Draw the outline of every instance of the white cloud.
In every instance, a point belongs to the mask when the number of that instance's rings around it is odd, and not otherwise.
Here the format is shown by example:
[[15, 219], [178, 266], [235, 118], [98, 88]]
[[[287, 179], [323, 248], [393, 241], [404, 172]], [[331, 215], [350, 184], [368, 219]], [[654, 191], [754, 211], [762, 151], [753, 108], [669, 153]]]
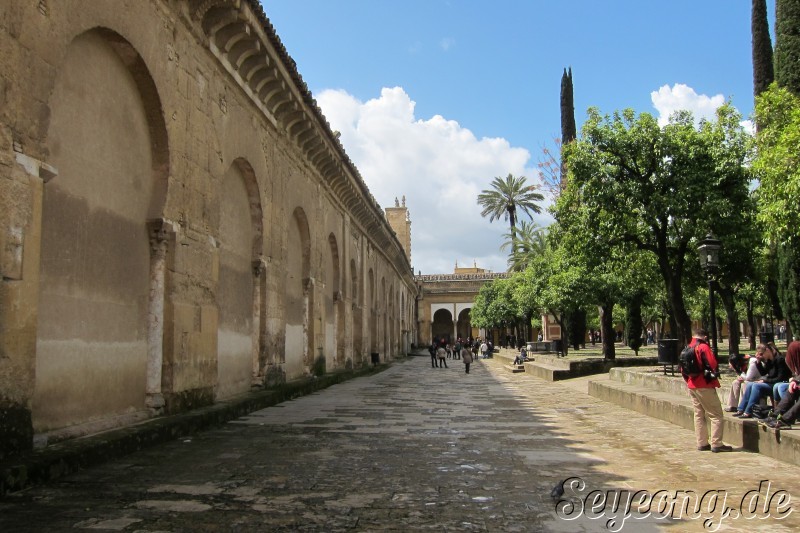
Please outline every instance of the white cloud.
[[[342, 90], [324, 90], [317, 95], [317, 100], [332, 128], [341, 132], [342, 143], [378, 202], [385, 207], [394, 206], [394, 199], [405, 195], [412, 222], [412, 265], [426, 274], [451, 273], [456, 262], [461, 266], [472, 266], [474, 260], [479, 267], [502, 272], [506, 267], [506, 255], [499, 250], [508, 223], [501, 220], [492, 223], [481, 217], [476, 197], [497, 176], [505, 176], [509, 173], [527, 176], [531, 184], [536, 182], [536, 171], [529, 167], [530, 153], [526, 149], [513, 147], [503, 138], [476, 138], [474, 134], [455, 121], [436, 115], [426, 120], [415, 117], [415, 103], [401, 87], [383, 88], [379, 97], [363, 103]], [[538, 223], [548, 224], [547, 218], [542, 216]]]
[[679, 110], [687, 110], [692, 112], [696, 124], [702, 119], [714, 120], [716, 109], [725, 103], [725, 97], [720, 94], [710, 97], [706, 95], [699, 95], [690, 87], [684, 84], [675, 83], [671, 88], [667, 85], [662, 86], [656, 91], [651, 92], [651, 101], [659, 113], [658, 122], [661, 127], [668, 123], [670, 115]]

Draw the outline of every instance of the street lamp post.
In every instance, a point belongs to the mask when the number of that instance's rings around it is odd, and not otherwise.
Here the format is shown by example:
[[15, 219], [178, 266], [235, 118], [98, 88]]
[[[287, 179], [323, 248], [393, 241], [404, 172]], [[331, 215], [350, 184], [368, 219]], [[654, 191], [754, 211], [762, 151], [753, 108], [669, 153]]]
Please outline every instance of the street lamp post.
[[703, 240], [699, 244], [697, 248], [701, 266], [706, 271], [709, 293], [709, 300], [711, 319], [712, 348], [715, 358], [718, 355], [714, 287], [715, 276], [719, 266], [719, 252], [721, 248], [721, 241], [715, 238], [712, 232], [709, 232]]

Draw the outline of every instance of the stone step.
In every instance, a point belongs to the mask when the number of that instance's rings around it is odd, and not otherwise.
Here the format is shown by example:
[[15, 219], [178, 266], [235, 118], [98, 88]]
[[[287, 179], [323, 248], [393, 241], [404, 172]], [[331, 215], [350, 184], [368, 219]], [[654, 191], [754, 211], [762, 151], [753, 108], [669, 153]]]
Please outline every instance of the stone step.
[[[679, 396], [686, 395], [686, 384], [676, 366], [674, 375], [667, 366], [666, 375], [663, 366], [655, 366], [651, 367], [625, 368], [612, 368], [609, 372], [609, 376], [612, 381], [638, 386], [651, 390], [665, 392]], [[720, 378], [721, 386], [717, 391], [723, 406], [727, 404], [733, 378], [733, 374], [725, 374]]]
[[[694, 430], [694, 411], [684, 385], [681, 395], [612, 379], [606, 374], [588, 382], [588, 391], [591, 396], [676, 425], [690, 430]], [[731, 445], [762, 454], [791, 464], [800, 465], [800, 425], [795, 429], [777, 432], [762, 426], [753, 420], [742, 420], [725, 413], [724, 432], [724, 440]]]
[[[651, 357], [637, 356], [620, 357], [610, 362], [599, 357], [573, 358], [558, 357], [541, 354], [529, 354], [528, 360], [524, 363], [527, 372], [532, 373], [538, 377], [551, 381], [555, 381], [585, 376], [608, 373], [611, 369], [617, 367], [644, 366], [649, 368], [656, 363], [657, 357]], [[510, 362], [514, 360], [516, 352], [509, 350], [504, 350], [494, 355]]]
[[523, 364], [509, 364], [511, 365], [506, 365], [506, 368], [513, 373], [516, 373], [525, 372], [525, 365]]
[[572, 375], [570, 370], [564, 368], [538, 362], [539, 361], [529, 361], [524, 363], [526, 373], [530, 373], [537, 377], [550, 381], [556, 381], [568, 379], [575, 376]]

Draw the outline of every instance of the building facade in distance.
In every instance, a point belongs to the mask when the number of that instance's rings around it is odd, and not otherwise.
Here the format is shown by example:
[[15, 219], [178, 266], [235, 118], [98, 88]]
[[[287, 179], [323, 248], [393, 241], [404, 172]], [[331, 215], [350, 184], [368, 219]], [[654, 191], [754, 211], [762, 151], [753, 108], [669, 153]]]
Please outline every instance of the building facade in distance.
[[417, 345], [429, 345], [433, 339], [453, 341], [459, 338], [480, 337], [485, 338], [489, 332], [473, 327], [470, 320], [470, 311], [474, 305], [475, 298], [483, 284], [494, 279], [507, 277], [508, 273], [495, 273], [475, 266], [466, 268], [456, 265], [453, 274], [417, 275], [418, 296], [417, 307], [418, 332]]

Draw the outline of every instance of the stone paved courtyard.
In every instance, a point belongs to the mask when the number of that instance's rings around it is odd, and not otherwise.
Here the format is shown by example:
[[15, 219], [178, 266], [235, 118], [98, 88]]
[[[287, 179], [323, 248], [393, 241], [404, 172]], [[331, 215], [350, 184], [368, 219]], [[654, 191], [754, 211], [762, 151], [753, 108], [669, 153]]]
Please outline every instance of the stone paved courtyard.
[[[585, 393], [588, 378], [552, 383], [528, 375], [508, 373], [501, 359], [478, 361], [467, 376], [460, 361], [448, 361], [450, 369], [431, 369], [429, 357], [411, 357], [378, 374], [361, 378], [255, 413], [220, 428], [140, 452], [46, 485], [7, 496], [0, 503], [1, 532], [88, 530], [125, 531], [589, 531], [767, 531], [795, 531], [800, 525], [800, 512], [794, 510], [800, 486], [795, 467], [752, 453], [713, 454], [694, 451], [693, 432], [593, 399]], [[669, 520], [615, 511], [609, 500], [645, 490], [653, 502], [665, 495], [703, 493], [716, 489], [716, 499], [706, 496], [700, 519], [687, 519], [677, 503]], [[558, 513], [549, 492], [558, 481], [577, 476], [581, 481], [565, 494], [573, 502]], [[758, 505], [738, 518], [741, 497], [755, 498], [761, 479], [771, 483], [762, 485]], [[586, 498], [594, 490], [588, 501], [602, 493], [609, 501], [602, 511], [591, 511]], [[733, 509], [725, 516], [723, 505]]]

